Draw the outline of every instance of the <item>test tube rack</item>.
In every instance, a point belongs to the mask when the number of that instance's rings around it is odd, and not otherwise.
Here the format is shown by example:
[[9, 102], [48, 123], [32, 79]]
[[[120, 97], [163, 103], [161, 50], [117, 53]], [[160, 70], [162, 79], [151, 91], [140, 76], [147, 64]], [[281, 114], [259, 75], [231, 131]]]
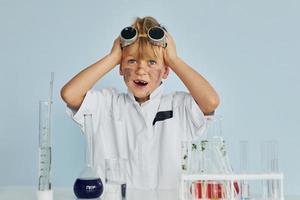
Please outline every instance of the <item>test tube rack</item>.
[[[181, 200], [191, 200], [189, 199], [195, 200], [210, 199], [208, 198], [203, 198], [193, 197], [190, 195], [185, 195], [187, 194], [186, 187], [187, 184], [196, 181], [201, 181], [205, 182], [206, 181], [225, 182], [230, 185], [229, 190], [226, 196], [227, 197], [223, 199], [230, 200], [232, 200], [243, 199], [236, 194], [234, 184], [235, 182], [250, 181], [259, 181], [263, 182], [270, 181], [278, 181], [279, 185], [278, 194], [277, 198], [264, 198], [263, 195], [258, 196], [260, 197], [254, 198], [246, 198], [253, 200], [253, 199], [258, 200], [258, 199], [263, 200], [284, 200], [283, 183], [283, 177], [284, 179], [283, 173], [252, 173], [238, 174], [232, 173], [230, 174], [182, 174], [181, 177]], [[190, 193], [190, 188], [189, 186], [188, 192]], [[216, 198], [213, 199], [216, 200]]]

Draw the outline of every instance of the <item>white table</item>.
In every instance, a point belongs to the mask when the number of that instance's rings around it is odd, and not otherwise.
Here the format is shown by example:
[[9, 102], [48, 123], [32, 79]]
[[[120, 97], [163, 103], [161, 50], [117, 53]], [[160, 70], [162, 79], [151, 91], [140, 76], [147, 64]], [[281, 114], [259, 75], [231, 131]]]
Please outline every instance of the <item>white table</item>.
[[[127, 190], [127, 200], [174, 200], [178, 199], [177, 191], [173, 190], [156, 191], [150, 190]], [[38, 188], [30, 187], [22, 187], [18, 186], [14, 187], [10, 186], [11, 187], [0, 187], [0, 200], [36, 200], [36, 189]], [[73, 193], [73, 192], [72, 188], [55, 188], [53, 189], [54, 193], [54, 200], [75, 200], [76, 198]]]
[[[177, 191], [173, 190], [161, 190], [157, 191], [141, 190], [128, 190], [127, 195], [127, 200], [177, 200], [178, 196]], [[17, 186], [13, 187], [12, 186], [8, 187], [0, 187], [0, 200], [36, 200], [36, 188], [32, 187]], [[72, 188], [54, 188], [54, 200], [75, 200], [75, 197], [73, 193]], [[300, 200], [300, 196], [287, 196], [286, 195], [285, 200]]]

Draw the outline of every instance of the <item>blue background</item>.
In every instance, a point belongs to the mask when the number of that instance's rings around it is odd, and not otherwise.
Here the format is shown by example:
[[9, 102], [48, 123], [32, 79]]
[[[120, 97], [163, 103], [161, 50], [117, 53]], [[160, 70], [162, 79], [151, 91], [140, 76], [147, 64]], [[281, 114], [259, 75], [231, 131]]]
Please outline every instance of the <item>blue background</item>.
[[[0, 0], [0, 87], [1, 95], [0, 112], [0, 186], [23, 185], [37, 186], [38, 152], [38, 100], [47, 99], [51, 71], [55, 71], [52, 137], [53, 157], [53, 185], [71, 187], [84, 165], [84, 139], [75, 123], [66, 116], [64, 104], [60, 97], [60, 89], [68, 80], [85, 67], [93, 63], [108, 53], [114, 40], [122, 28], [131, 24], [136, 16], [152, 15], [166, 26], [175, 39], [179, 56], [209, 80], [222, 98], [217, 113], [223, 116], [222, 131], [227, 142], [233, 166], [237, 168], [239, 163], [238, 158], [239, 141], [245, 139], [250, 143], [250, 168], [255, 171], [260, 169], [260, 144], [262, 140], [275, 139], [279, 141], [280, 170], [285, 174], [285, 194], [299, 195], [300, 166], [299, 153], [299, 143], [300, 81], [299, 77], [300, 27], [300, 1], [294, 0], [279, 1], [275, 0], [196, 0], [192, 1], [164, 0], [142, 1], [138, 0], [82, 1], [70, 0], [34, 1]], [[122, 91], [127, 91], [116, 67], [115, 69], [97, 83], [96, 87], [114, 87]], [[173, 72], [166, 82], [166, 91], [185, 90], [184, 86]]]

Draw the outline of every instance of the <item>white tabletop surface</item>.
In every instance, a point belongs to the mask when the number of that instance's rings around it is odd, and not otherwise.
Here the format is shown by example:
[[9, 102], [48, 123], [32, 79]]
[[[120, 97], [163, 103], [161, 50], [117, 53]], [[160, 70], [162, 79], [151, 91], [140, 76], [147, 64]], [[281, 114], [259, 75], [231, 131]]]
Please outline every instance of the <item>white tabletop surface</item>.
[[[162, 190], [158, 191], [148, 190], [128, 190], [127, 193], [127, 200], [174, 200], [178, 199], [177, 191], [173, 190]], [[12, 186], [8, 186], [10, 187], [0, 187], [0, 200], [36, 200], [36, 188], [32, 187], [23, 187], [18, 186], [14, 187]], [[73, 193], [72, 188], [55, 188], [53, 189], [54, 193], [54, 200], [76, 200], [76, 198]], [[105, 200], [108, 198], [101, 198], [101, 200]]]
[[[173, 190], [162, 190], [156, 191], [150, 190], [128, 190], [127, 195], [127, 200], [177, 200], [178, 196], [177, 191]], [[10, 186], [8, 187], [0, 187], [0, 200], [36, 200], [36, 188], [32, 187], [16, 186]], [[76, 198], [73, 193], [72, 188], [55, 188], [53, 189], [54, 193], [54, 200], [76, 200]], [[286, 199], [284, 200], [300, 200], [300, 197], [294, 196], [288, 196], [284, 198]], [[100, 199], [105, 200], [105, 198]]]

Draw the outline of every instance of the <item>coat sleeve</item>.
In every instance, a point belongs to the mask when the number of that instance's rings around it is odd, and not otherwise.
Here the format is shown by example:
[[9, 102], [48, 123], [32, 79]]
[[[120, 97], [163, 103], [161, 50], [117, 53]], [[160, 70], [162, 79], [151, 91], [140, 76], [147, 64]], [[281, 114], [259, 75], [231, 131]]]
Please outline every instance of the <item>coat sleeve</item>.
[[178, 109], [179, 116], [183, 127], [184, 132], [182, 140], [195, 140], [202, 136], [202, 135], [206, 128], [206, 119], [203, 113], [193, 98], [189, 93], [185, 92], [176, 92], [174, 97], [174, 101], [175, 109]]

